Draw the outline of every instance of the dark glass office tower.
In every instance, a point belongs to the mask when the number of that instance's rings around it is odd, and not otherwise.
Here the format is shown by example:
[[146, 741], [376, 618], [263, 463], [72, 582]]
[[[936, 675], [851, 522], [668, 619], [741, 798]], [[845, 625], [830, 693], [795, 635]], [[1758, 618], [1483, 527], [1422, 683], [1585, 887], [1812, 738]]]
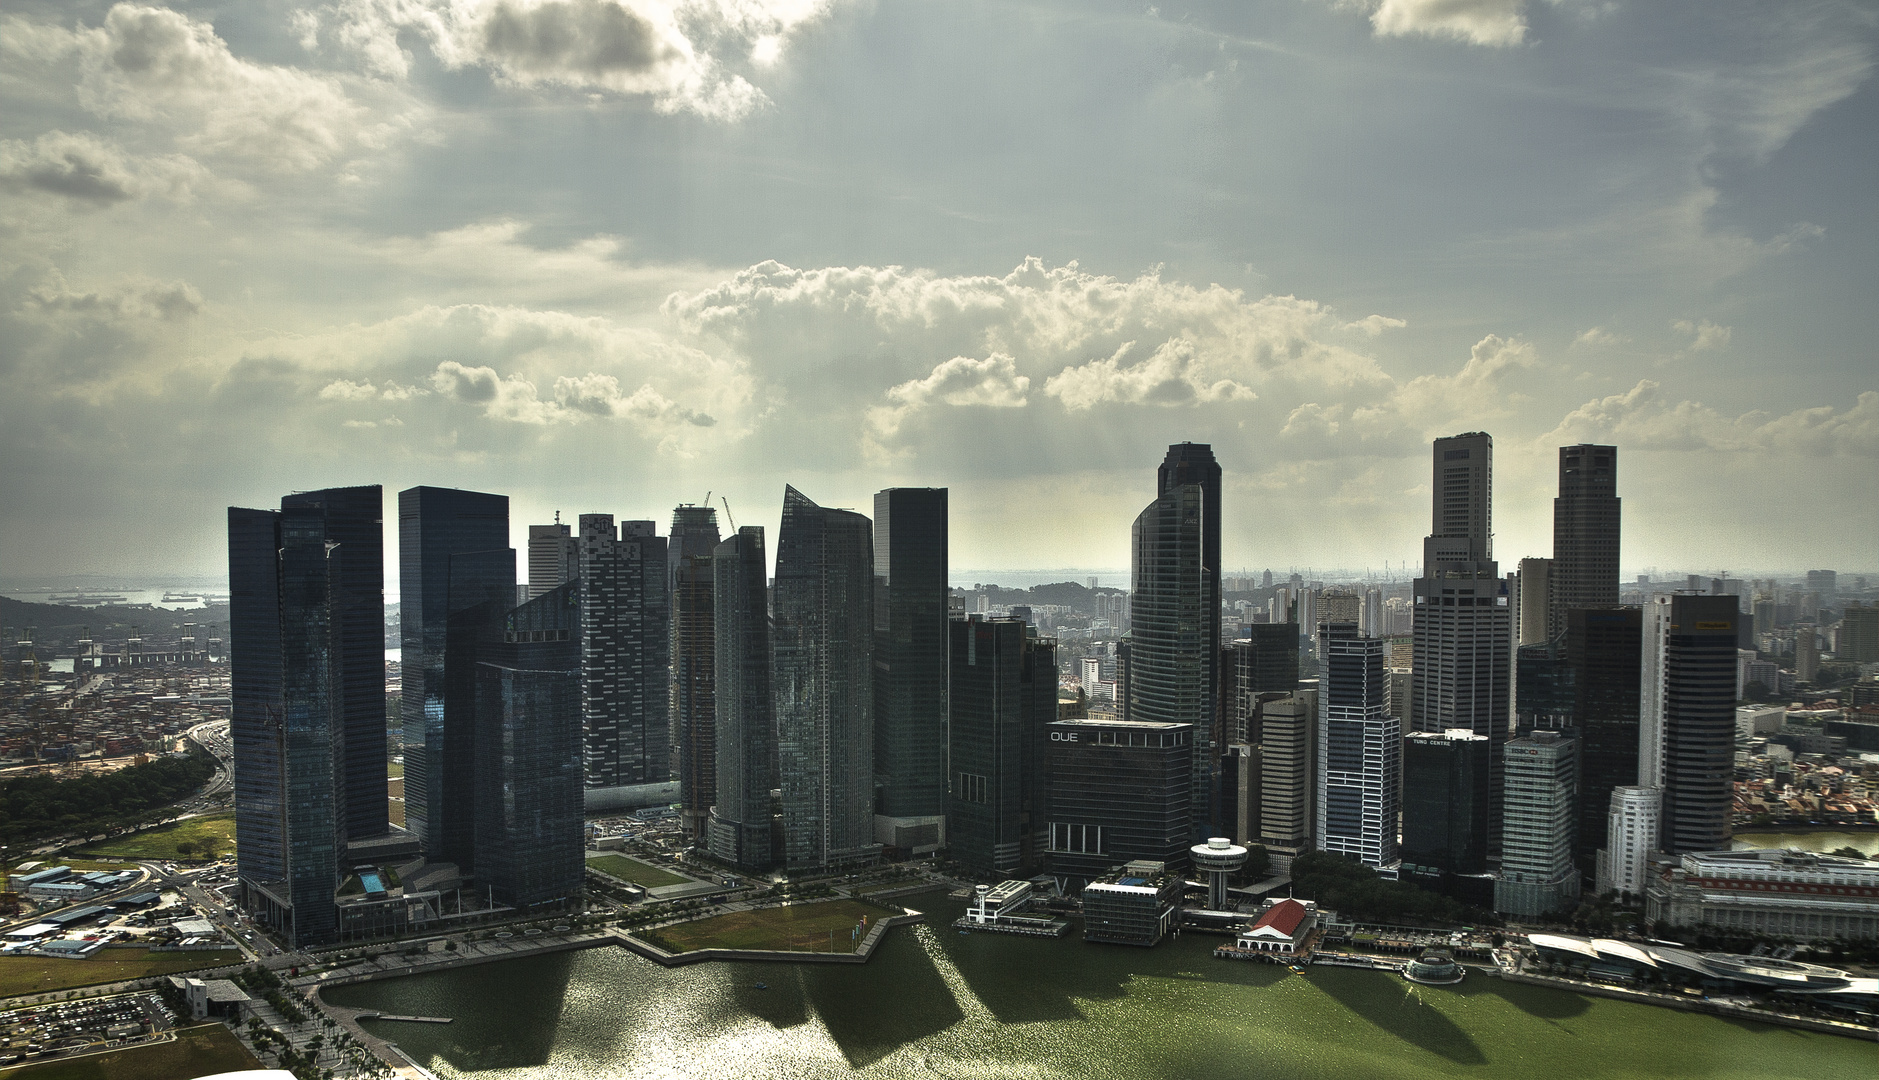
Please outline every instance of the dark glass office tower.
[[1490, 862], [1499, 857], [1502, 746], [1510, 737], [1514, 663], [1513, 611], [1507, 582], [1501, 578], [1491, 550], [1492, 439], [1488, 434], [1475, 432], [1434, 440], [1431, 533], [1425, 538], [1422, 575], [1413, 584], [1413, 653], [1410, 696], [1415, 725], [1426, 732], [1465, 728], [1490, 739]]
[[670, 659], [667, 538], [657, 537], [653, 521], [624, 521], [616, 528], [612, 515], [584, 514], [578, 520], [582, 665], [583, 755], [586, 785], [594, 789], [667, 783], [671, 776], [668, 736]]
[[1640, 708], [1642, 645], [1642, 613], [1635, 606], [1569, 610], [1565, 640], [1566, 659], [1573, 673], [1573, 726], [1577, 731], [1579, 788], [1574, 859], [1583, 875], [1595, 873], [1597, 852], [1604, 843], [1612, 790], [1639, 784]]
[[492, 646], [503, 642], [505, 618], [515, 606], [515, 550], [504, 548], [492, 551], [459, 553], [449, 556], [448, 613], [443, 665], [444, 719], [441, 739], [426, 746], [431, 785], [427, 800], [433, 812], [426, 847], [427, 856], [434, 861], [455, 863], [468, 875], [476, 872], [477, 801], [486, 793], [477, 788], [479, 662]]
[[1263, 696], [1293, 694], [1299, 687], [1299, 636], [1295, 625], [1288, 623], [1250, 625], [1250, 637], [1231, 642], [1226, 646], [1222, 660], [1221, 686], [1231, 688], [1233, 700], [1224, 703], [1223, 712], [1233, 723], [1223, 731], [1223, 738], [1250, 739], [1251, 720], [1257, 703]]
[[1192, 753], [1192, 727], [1184, 724], [1076, 719], [1045, 724], [1047, 794], [1045, 816], [1048, 872], [1074, 890], [1118, 865], [1137, 860], [1163, 861], [1172, 869], [1188, 865]]
[[1372, 867], [1383, 867], [1397, 860], [1402, 746], [1400, 722], [1387, 714], [1382, 639], [1361, 637], [1354, 622], [1323, 623], [1319, 635], [1324, 653], [1319, 683], [1318, 752], [1319, 783], [1315, 839], [1318, 849], [1356, 857]]
[[870, 520], [854, 512], [820, 507], [792, 487], [786, 487], [775, 572], [774, 617], [774, 679], [786, 866], [791, 870], [811, 870], [875, 858], [880, 850], [873, 838], [873, 552]]
[[1190, 833], [1205, 823], [1210, 811], [1215, 769], [1210, 738], [1215, 718], [1212, 676], [1218, 662], [1217, 649], [1209, 643], [1217, 636], [1218, 613], [1208, 608], [1204, 551], [1204, 488], [1190, 483], [1157, 497], [1136, 519], [1133, 529], [1133, 578], [1126, 720], [1138, 722], [1188, 724], [1196, 762], [1189, 775], [1194, 788], [1189, 797]]
[[672, 722], [677, 741], [682, 823], [686, 835], [695, 840], [704, 840], [709, 811], [716, 794], [715, 648], [713, 584], [713, 552], [720, 540], [715, 510], [707, 506], [682, 505], [675, 509], [668, 551], [668, 585], [671, 604]]
[[1225, 736], [1219, 722], [1224, 718], [1217, 700], [1220, 690], [1222, 590], [1221, 566], [1222, 538], [1222, 471], [1209, 444], [1181, 443], [1170, 445], [1157, 474], [1157, 493], [1163, 497], [1190, 485], [1200, 487], [1200, 532], [1201, 592], [1200, 605], [1204, 610], [1203, 715], [1209, 720], [1197, 724], [1194, 735], [1196, 800], [1193, 805], [1196, 838], [1220, 835], [1224, 823], [1219, 817], [1221, 806], [1218, 755]]
[[1041, 781], [1044, 726], [1056, 720], [1057, 680], [1054, 640], [1034, 637], [1021, 619], [983, 619], [975, 615], [950, 623], [950, 780], [946, 808], [951, 856], [978, 874], [1028, 875], [1036, 871], [1042, 849]]
[[1672, 598], [1663, 659], [1663, 773], [1664, 805], [1661, 838], [1667, 854], [1727, 850], [1731, 833], [1735, 690], [1735, 634], [1739, 614], [1736, 597], [1679, 595]]
[[1490, 768], [1488, 759], [1489, 739], [1458, 728], [1450, 732], [1415, 732], [1404, 737], [1401, 859], [1405, 865], [1458, 874], [1481, 874], [1487, 870], [1487, 852]]
[[1555, 639], [1567, 631], [1568, 612], [1574, 609], [1616, 606], [1619, 602], [1619, 577], [1621, 501], [1616, 494], [1616, 446], [1583, 444], [1559, 448], [1558, 495], [1554, 504], [1554, 553], [1549, 574], [1548, 636]]
[[946, 800], [948, 577], [948, 490], [944, 488], [890, 488], [877, 493], [874, 500], [874, 599], [876, 840], [910, 856], [932, 852], [942, 843]]
[[475, 669], [476, 719], [474, 749], [474, 862], [477, 883], [498, 902], [522, 910], [564, 907], [581, 893], [584, 874], [583, 788], [578, 584], [568, 583], [512, 609], [496, 621], [497, 633], [482, 645]]
[[[401, 709], [405, 763], [406, 828], [425, 844], [426, 856], [439, 861], [468, 861], [472, 822], [468, 810], [474, 705], [473, 686], [477, 630], [459, 619], [455, 671], [445, 670], [454, 612], [476, 607], [484, 619], [498, 616], [514, 604], [515, 565], [509, 541], [508, 496], [445, 488], [415, 487], [399, 493], [400, 625], [404, 677]], [[455, 675], [456, 694], [446, 690]], [[458, 557], [478, 556], [456, 566]]]
[[1568, 657], [1564, 637], [1518, 646], [1515, 651], [1515, 729], [1520, 735], [1536, 730], [1561, 730], [1572, 726], [1575, 703], [1574, 681], [1576, 672]]
[[707, 834], [711, 855], [750, 871], [764, 871], [772, 866], [771, 792], [778, 784], [771, 672], [772, 658], [765, 549], [762, 527], [746, 526], [714, 549], [716, 770], [716, 797]]
[[229, 508], [232, 740], [234, 744], [238, 871], [241, 903], [297, 946], [330, 943], [338, 933], [334, 895], [346, 841], [384, 834], [386, 784], [381, 489], [373, 486], [288, 495], [280, 511]]

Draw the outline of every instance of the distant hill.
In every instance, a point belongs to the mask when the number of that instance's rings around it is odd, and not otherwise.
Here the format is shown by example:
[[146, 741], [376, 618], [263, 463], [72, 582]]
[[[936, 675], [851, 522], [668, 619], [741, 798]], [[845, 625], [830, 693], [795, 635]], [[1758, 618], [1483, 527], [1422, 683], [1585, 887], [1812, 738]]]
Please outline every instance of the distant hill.
[[115, 621], [114, 613], [91, 609], [30, 602], [0, 596], [0, 625], [16, 628], [36, 626], [43, 632], [60, 628], [90, 625], [101, 627], [104, 621]]

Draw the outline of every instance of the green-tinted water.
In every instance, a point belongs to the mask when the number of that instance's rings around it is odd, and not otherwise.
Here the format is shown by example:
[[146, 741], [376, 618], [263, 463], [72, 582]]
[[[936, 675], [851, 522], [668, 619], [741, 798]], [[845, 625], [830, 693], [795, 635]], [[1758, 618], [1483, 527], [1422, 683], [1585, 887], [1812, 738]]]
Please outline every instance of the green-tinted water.
[[1512, 984], [1473, 973], [1460, 987], [1419, 987], [1382, 973], [1320, 967], [1298, 976], [1276, 966], [1215, 960], [1209, 952], [1221, 939], [1191, 935], [1153, 950], [955, 932], [946, 926], [959, 906], [923, 896], [930, 924], [895, 930], [866, 966], [709, 964], [666, 970], [615, 947], [559, 954], [331, 990], [336, 1003], [400, 1013], [454, 1016], [452, 1026], [372, 1022], [372, 1027], [447, 1078], [590, 1080], [620, 1077], [1059, 1077], [1092, 1080], [1272, 1076], [1295, 1080], [1474, 1076], [1557, 1080], [1564, 1077], [1846, 1077], [1879, 1075], [1879, 1045]]

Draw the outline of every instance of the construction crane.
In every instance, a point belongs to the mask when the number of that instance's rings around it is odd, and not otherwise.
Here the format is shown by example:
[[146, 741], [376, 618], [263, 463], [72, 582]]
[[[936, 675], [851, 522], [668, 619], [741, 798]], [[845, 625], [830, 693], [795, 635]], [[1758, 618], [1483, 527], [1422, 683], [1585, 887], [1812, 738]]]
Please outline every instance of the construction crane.
[[737, 527], [726, 497], [720, 495], [720, 500], [724, 507], [727, 521], [734, 533], [737, 529]]

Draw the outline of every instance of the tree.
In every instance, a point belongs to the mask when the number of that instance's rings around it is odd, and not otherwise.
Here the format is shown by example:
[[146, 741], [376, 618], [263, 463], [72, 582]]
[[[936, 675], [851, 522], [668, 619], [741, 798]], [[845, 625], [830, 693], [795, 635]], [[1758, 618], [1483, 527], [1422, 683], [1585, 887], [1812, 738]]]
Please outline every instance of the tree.
[[198, 849], [195, 843], [188, 841], [183, 841], [176, 844], [176, 850], [178, 854], [186, 858], [194, 855]]
[[1830, 852], [1831, 855], [1855, 859], [1866, 859], [1869, 857], [1857, 848], [1850, 846], [1846, 846]]

